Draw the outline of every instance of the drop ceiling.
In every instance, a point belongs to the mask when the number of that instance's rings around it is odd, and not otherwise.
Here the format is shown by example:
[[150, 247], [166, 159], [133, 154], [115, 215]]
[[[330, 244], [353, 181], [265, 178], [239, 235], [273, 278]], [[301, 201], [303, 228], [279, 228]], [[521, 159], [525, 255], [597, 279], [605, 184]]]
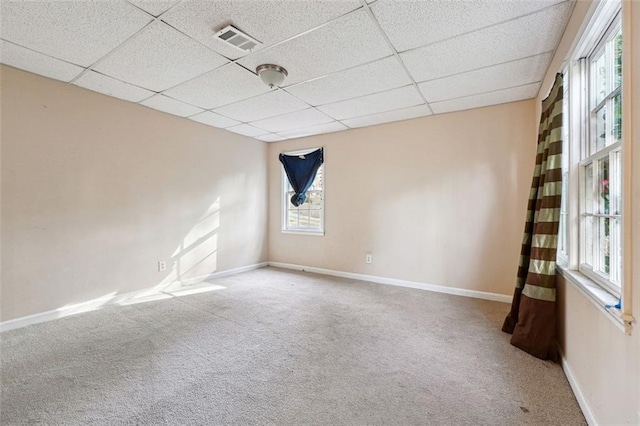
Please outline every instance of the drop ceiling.
[[[199, 122], [268, 142], [294, 138], [533, 98], [536, 94], [572, 11], [574, 1], [566, 0], [202, 0], [23, 1], [1, 0], [0, 62], [21, 69]], [[215, 38], [216, 32], [230, 24], [263, 43], [248, 54]], [[285, 67], [289, 74], [280, 88], [271, 91], [255, 73], [256, 66], [268, 62]]]

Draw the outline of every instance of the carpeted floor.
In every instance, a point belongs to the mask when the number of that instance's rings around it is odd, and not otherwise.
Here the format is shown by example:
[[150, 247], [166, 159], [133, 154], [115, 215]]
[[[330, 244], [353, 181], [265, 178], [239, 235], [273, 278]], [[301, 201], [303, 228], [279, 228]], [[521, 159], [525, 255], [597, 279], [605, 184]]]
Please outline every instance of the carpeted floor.
[[75, 425], [94, 424], [270, 424], [297, 425], [316, 424], [345, 425], [579, 425], [586, 424], [560, 366], [531, 357], [509, 344], [509, 336], [499, 330], [509, 308], [507, 304], [269, 268], [212, 281], [222, 289], [127, 306], [115, 306], [1, 334], [1, 424], [8, 425], [31, 423]]

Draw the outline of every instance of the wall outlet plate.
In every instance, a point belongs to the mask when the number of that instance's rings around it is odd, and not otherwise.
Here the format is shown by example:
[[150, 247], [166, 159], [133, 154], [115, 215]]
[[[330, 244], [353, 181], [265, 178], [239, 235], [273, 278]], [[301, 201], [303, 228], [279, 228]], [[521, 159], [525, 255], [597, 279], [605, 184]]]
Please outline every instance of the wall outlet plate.
[[166, 261], [159, 261], [158, 264], [158, 272], [161, 272], [166, 270]]
[[372, 255], [371, 253], [367, 253], [365, 256], [365, 261], [367, 264], [371, 264], [372, 262]]

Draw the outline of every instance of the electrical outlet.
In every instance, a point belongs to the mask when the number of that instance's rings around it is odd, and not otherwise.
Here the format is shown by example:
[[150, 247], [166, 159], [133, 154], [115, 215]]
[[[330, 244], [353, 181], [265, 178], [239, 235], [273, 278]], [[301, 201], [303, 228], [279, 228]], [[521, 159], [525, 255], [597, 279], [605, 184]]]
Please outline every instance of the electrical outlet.
[[372, 262], [372, 254], [370, 253], [366, 253], [365, 260], [365, 261], [367, 264], [371, 264]]
[[158, 272], [161, 272], [166, 270], [166, 261], [159, 261], [158, 264]]

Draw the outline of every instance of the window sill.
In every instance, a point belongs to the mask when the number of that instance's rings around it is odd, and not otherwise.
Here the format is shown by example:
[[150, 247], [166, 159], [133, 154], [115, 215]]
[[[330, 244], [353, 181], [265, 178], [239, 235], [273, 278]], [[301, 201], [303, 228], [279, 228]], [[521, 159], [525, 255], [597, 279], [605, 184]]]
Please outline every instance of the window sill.
[[324, 236], [326, 232], [322, 231], [319, 231], [315, 230], [311, 231], [303, 230], [289, 230], [283, 229], [282, 228], [281, 233], [286, 234], [300, 235], [317, 236]]
[[601, 311], [619, 329], [623, 332], [630, 335], [633, 327], [634, 318], [632, 316], [623, 314], [621, 310], [614, 307], [618, 302], [617, 298], [606, 291], [584, 275], [578, 271], [568, 269], [561, 264], [557, 264], [557, 269], [558, 273], [585, 295], [589, 301]]

